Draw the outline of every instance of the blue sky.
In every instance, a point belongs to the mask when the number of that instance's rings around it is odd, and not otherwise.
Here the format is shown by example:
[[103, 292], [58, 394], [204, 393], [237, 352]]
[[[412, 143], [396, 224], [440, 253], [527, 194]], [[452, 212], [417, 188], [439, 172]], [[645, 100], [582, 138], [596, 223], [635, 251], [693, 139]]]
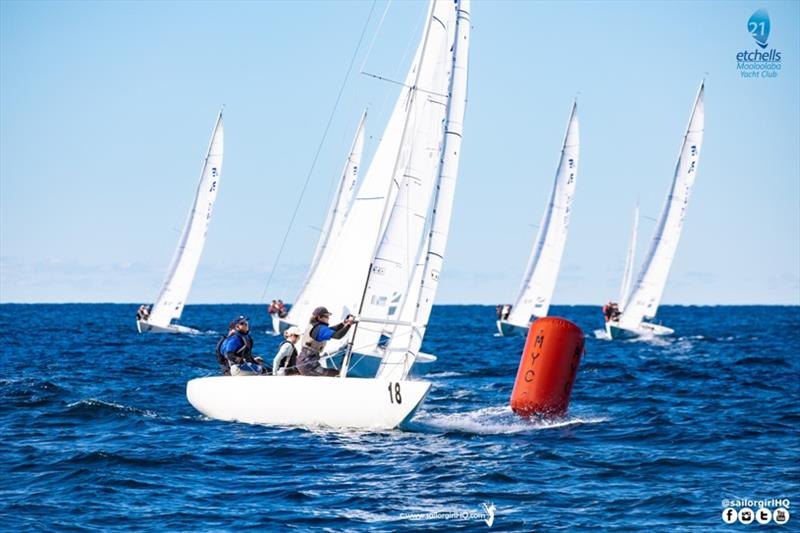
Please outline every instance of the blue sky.
[[[0, 3], [0, 302], [147, 302], [155, 299], [192, 199], [216, 113], [225, 104], [225, 160], [215, 214], [189, 303], [258, 302], [372, 2], [4, 2]], [[656, 218], [666, 195], [697, 85], [707, 72], [706, 132], [696, 185], [663, 301], [678, 304], [800, 304], [800, 5], [796, 2], [473, 2], [469, 98], [455, 211], [438, 303], [494, 303], [514, 299], [552, 181], [572, 99], [578, 94], [581, 129], [581, 160], [570, 232], [554, 299], [555, 304], [599, 304], [617, 295], [635, 201], [646, 217]], [[417, 41], [426, 4], [419, 2], [392, 2], [377, 32], [386, 4], [377, 1], [347, 85], [267, 297], [293, 299], [306, 272], [331, 193], [362, 108], [369, 105], [367, 159], [372, 155], [398, 88], [359, 74], [359, 70], [402, 79]], [[736, 53], [757, 48], [747, 29], [747, 19], [758, 8], [768, 9], [772, 25], [769, 47], [782, 51], [782, 70], [776, 79], [743, 79], [736, 69]], [[640, 225], [639, 260], [655, 225], [645, 217]]]

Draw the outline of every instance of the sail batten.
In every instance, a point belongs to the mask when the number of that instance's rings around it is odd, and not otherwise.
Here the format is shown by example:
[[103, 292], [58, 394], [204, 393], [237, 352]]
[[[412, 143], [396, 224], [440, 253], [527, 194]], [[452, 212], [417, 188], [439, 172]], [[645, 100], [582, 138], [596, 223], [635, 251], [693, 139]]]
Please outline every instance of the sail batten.
[[172, 320], [180, 318], [194, 278], [205, 243], [207, 232], [218, 190], [221, 175], [224, 145], [222, 110], [217, 118], [209, 145], [194, 200], [161, 290], [148, 319], [149, 324], [164, 327], [168, 326]]

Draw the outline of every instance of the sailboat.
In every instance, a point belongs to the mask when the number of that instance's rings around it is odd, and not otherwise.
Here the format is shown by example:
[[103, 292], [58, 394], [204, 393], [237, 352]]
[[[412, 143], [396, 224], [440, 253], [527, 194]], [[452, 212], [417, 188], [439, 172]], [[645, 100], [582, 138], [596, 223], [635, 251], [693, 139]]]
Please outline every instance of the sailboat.
[[[431, 0], [423, 36], [393, 112], [353, 207], [342, 228], [343, 236], [375, 235], [366, 253], [360, 253], [352, 238], [342, 238], [339, 246], [320, 255], [320, 269], [341, 264], [349, 268], [340, 270], [339, 293], [330, 292], [331, 298], [358, 310], [356, 326], [350, 332], [339, 377], [269, 376], [218, 376], [193, 379], [187, 383], [187, 399], [198, 411], [211, 418], [264, 424], [392, 429], [410, 419], [424, 399], [430, 387], [429, 382], [408, 379], [408, 374], [419, 353], [438, 284], [446, 244], [457, 177], [466, 99], [467, 69], [470, 26], [469, 0]], [[354, 378], [348, 371], [363, 350], [381, 350], [381, 363], [375, 378]], [[379, 200], [361, 196], [376, 187]], [[360, 196], [362, 208], [356, 209]]]
[[606, 322], [606, 335], [611, 338], [628, 338], [642, 336], [656, 336], [673, 334], [673, 330], [663, 325], [647, 322], [643, 319], [654, 319], [663, 294], [671, 265], [675, 255], [682, 228], [691, 191], [695, 180], [704, 133], [704, 82], [702, 82], [697, 94], [680, 151], [672, 183], [650, 244], [649, 249], [637, 278], [630, 291], [621, 300], [621, 315]]
[[361, 117], [343, 169], [337, 183], [337, 187], [329, 208], [309, 269], [308, 274], [297, 298], [285, 318], [281, 318], [275, 313], [271, 314], [274, 333], [281, 333], [290, 327], [302, 325], [308, 322], [312, 311], [317, 305], [313, 304], [306, 295], [306, 289], [316, 278], [324, 275], [317, 269], [321, 258], [328, 248], [335, 248], [343, 226], [353, 204], [357, 189], [356, 185], [358, 180], [364, 144], [367, 111], [365, 110]]
[[137, 328], [140, 333], [200, 333], [196, 329], [172, 323], [172, 320], [180, 318], [196, 272], [205, 242], [208, 228], [219, 187], [223, 156], [223, 128], [222, 111], [220, 111], [215, 124], [194, 200], [158, 298], [146, 319], [137, 319]]
[[553, 187], [540, 224], [537, 235], [518, 294], [507, 318], [498, 320], [496, 324], [499, 332], [503, 336], [527, 334], [532, 316], [543, 317], [547, 315], [554, 290], [566, 241], [572, 202], [575, 190], [579, 155], [579, 125], [577, 113], [577, 102], [574, 102], [571, 111]]

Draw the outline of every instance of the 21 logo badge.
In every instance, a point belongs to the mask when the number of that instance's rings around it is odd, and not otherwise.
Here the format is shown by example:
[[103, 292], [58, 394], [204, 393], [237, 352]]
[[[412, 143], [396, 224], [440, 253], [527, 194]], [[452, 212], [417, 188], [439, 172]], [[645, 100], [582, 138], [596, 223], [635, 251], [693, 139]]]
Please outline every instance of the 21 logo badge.
[[767, 42], [770, 32], [770, 20], [767, 10], [763, 9], [759, 9], [753, 13], [747, 23], [748, 30], [751, 34], [756, 42], [762, 49], [767, 47]]

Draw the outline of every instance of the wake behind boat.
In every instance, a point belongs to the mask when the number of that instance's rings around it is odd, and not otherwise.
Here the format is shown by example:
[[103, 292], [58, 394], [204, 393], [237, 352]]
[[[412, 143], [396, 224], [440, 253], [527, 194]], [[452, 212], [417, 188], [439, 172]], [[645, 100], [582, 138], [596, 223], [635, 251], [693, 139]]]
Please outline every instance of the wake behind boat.
[[512, 307], [507, 306], [500, 312], [496, 325], [501, 336], [515, 335], [522, 336], [527, 335], [532, 316], [543, 317], [547, 315], [554, 290], [566, 241], [572, 200], [574, 195], [577, 174], [579, 150], [579, 126], [577, 114], [577, 102], [572, 107], [565, 136], [560, 159], [551, 193], [540, 224], [538, 232], [518, 295]]
[[604, 307], [606, 337], [614, 339], [632, 338], [642, 336], [660, 336], [675, 333], [670, 328], [643, 320], [654, 318], [660, 303], [681, 233], [690, 195], [695, 179], [704, 133], [704, 82], [702, 82], [697, 94], [679, 155], [671, 187], [657, 224], [648, 252], [636, 281], [629, 293], [625, 287], [629, 282], [636, 236], [636, 222], [627, 257], [622, 290], [624, 294], [618, 307], [611, 302]]
[[141, 333], [201, 333], [195, 329], [171, 323], [173, 319], [179, 319], [189, 293], [204, 246], [215, 200], [218, 192], [223, 160], [223, 132], [222, 111], [220, 111], [214, 128], [194, 200], [162, 288], [152, 310], [143, 305], [137, 314], [137, 330]]
[[[309, 300], [330, 305], [335, 309], [359, 309], [354, 328], [341, 330], [344, 352], [338, 377], [306, 376], [222, 376], [193, 379], [187, 383], [187, 399], [198, 411], [212, 418], [257, 423], [306, 426], [313, 425], [367, 429], [393, 429], [409, 419], [422, 402], [431, 384], [406, 378], [418, 357], [435, 296], [445, 251], [457, 176], [466, 100], [467, 72], [470, 25], [468, 0], [431, 0], [421, 40], [399, 98], [358, 195], [371, 188], [379, 194], [354, 204], [342, 227], [340, 245], [322, 251], [315, 270], [339, 273], [335, 284], [308, 282]], [[376, 377], [356, 378], [348, 372], [360, 356], [379, 353]], [[312, 337], [316, 326], [309, 325], [301, 338], [303, 349], [297, 359], [319, 356], [323, 339]], [[317, 307], [311, 314], [317, 317], [331, 316], [325, 307]], [[301, 374], [309, 369], [305, 363], [297, 363]], [[373, 239], [364, 246], [365, 234]]]

